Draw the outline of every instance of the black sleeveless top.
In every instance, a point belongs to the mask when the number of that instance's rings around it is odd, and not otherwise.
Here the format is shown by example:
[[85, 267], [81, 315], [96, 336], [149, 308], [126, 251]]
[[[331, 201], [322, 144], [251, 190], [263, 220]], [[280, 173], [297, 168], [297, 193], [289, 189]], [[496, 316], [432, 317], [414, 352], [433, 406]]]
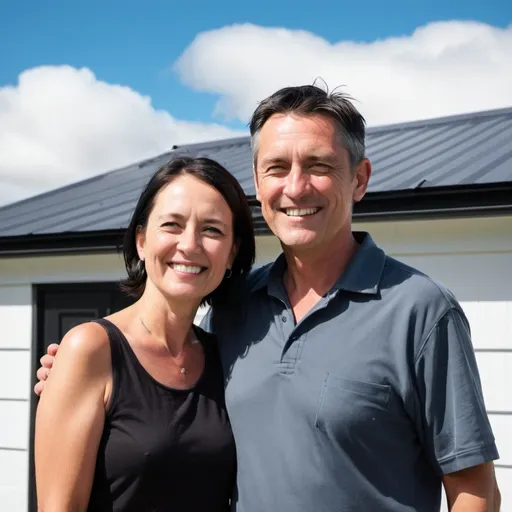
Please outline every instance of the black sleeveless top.
[[204, 372], [194, 387], [186, 390], [171, 389], [159, 383], [143, 368], [122, 332], [111, 322], [104, 319], [96, 321], [108, 332], [111, 346], [113, 386], [109, 409], [105, 418], [105, 425], [98, 452], [95, 474], [88, 509], [94, 512], [113, 511], [154, 512], [179, 511], [196, 512], [225, 512], [229, 510], [229, 502], [235, 482], [236, 462], [235, 446], [225, 406], [223, 376], [215, 338], [196, 327], [196, 334], [204, 349], [205, 357]]

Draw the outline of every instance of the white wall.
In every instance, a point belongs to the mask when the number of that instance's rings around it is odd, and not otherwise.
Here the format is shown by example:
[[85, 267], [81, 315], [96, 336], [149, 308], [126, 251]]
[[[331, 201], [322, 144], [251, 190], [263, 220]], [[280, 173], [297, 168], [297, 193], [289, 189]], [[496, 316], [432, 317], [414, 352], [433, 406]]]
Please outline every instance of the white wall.
[[32, 294], [31, 285], [0, 286], [0, 325], [2, 329], [0, 336], [0, 502], [2, 510], [23, 511], [27, 509], [27, 495], [29, 424], [30, 404], [29, 400], [30, 386], [30, 358], [32, 319]]
[[420, 222], [403, 222], [375, 224], [359, 224], [356, 228], [370, 231], [374, 239], [390, 254], [410, 265], [418, 268], [444, 284], [454, 292], [468, 317], [479, 367], [486, 404], [501, 458], [497, 463], [497, 475], [503, 499], [502, 511], [512, 511], [512, 288], [512, 217], [499, 218]]
[[[451, 288], [460, 300], [470, 320], [481, 373], [486, 401], [502, 458], [498, 463], [497, 473], [503, 494], [504, 510], [512, 510], [512, 401], [510, 397], [512, 380], [512, 217], [503, 218], [356, 224], [355, 229], [370, 231], [375, 240], [392, 255], [428, 273]], [[29, 424], [30, 369], [32, 337], [32, 284], [115, 281], [125, 275], [122, 259], [117, 255], [96, 255], [0, 259], [0, 364], [0, 509], [15, 512], [27, 511]], [[260, 237], [257, 242], [257, 266], [272, 260], [281, 250], [275, 237]]]

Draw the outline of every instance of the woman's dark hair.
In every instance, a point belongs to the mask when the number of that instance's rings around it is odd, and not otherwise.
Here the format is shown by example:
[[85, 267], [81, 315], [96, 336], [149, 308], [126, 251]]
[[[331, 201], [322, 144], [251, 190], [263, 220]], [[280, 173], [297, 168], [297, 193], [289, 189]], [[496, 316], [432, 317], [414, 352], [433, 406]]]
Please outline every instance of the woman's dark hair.
[[255, 256], [255, 241], [251, 211], [244, 193], [236, 178], [217, 162], [208, 158], [178, 157], [163, 165], [151, 178], [140, 196], [124, 236], [123, 249], [123, 254], [128, 277], [121, 282], [121, 288], [130, 295], [138, 299], [144, 293], [147, 277], [145, 266], [138, 256], [136, 241], [137, 230], [147, 226], [148, 219], [154, 205], [157, 194], [178, 176], [190, 175], [215, 188], [225, 199], [233, 214], [233, 223], [234, 241], [237, 247], [237, 253], [231, 268], [231, 276], [224, 278], [218, 288], [205, 298], [201, 304], [210, 304], [214, 301], [228, 296], [230, 292], [243, 276], [249, 272], [254, 262]]

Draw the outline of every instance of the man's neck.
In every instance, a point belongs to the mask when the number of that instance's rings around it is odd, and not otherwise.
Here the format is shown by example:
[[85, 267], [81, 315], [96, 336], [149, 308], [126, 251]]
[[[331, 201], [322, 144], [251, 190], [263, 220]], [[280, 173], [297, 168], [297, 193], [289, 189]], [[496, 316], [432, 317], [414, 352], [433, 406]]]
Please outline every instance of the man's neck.
[[316, 248], [305, 251], [297, 251], [292, 248], [283, 247], [287, 265], [287, 269], [284, 276], [283, 281], [297, 321], [315, 305], [317, 301], [330, 290], [344, 272], [359, 246], [350, 231], [346, 237], [341, 237], [327, 248]]

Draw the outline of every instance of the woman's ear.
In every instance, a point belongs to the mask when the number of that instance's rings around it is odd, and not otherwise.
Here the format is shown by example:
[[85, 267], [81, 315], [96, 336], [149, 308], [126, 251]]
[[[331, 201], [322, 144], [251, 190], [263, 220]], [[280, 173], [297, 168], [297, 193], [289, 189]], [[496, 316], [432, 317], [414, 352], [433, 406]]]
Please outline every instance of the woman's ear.
[[230, 268], [232, 267], [238, 253], [239, 246], [239, 242], [237, 241], [235, 242], [234, 242], [229, 256], [228, 263], [228, 268]]
[[145, 244], [145, 229], [141, 226], [137, 226], [136, 231], [135, 239], [137, 251], [140, 260], [143, 261], [145, 260], [144, 246]]

